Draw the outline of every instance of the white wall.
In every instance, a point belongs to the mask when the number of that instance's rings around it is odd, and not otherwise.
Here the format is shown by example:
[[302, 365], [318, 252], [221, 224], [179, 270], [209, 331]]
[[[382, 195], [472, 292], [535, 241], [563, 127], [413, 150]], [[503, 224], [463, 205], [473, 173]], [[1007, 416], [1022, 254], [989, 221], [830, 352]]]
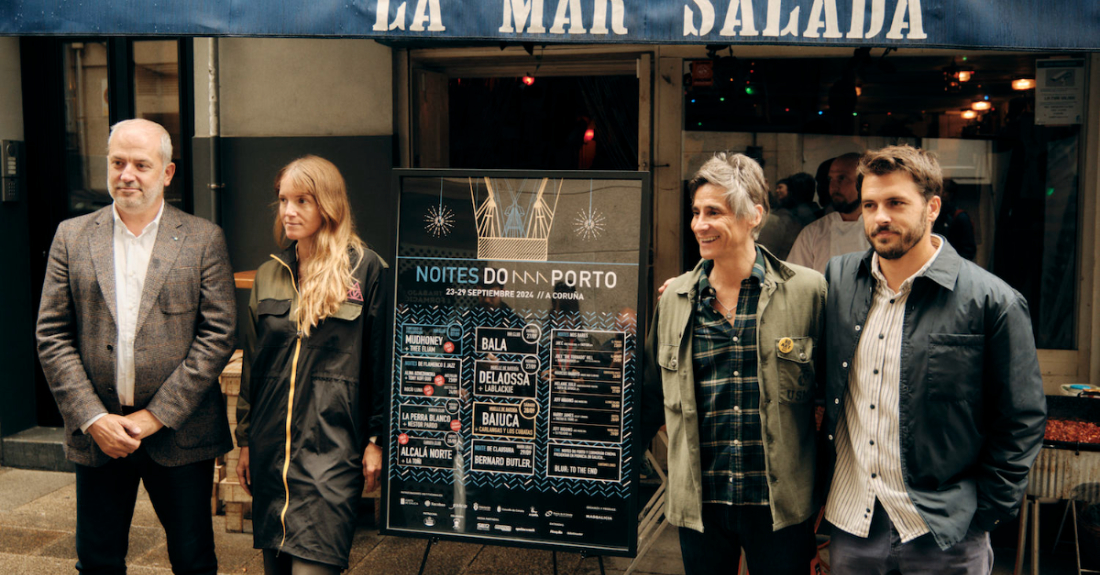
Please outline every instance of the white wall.
[[0, 139], [24, 140], [24, 132], [21, 87], [21, 75], [19, 39], [14, 37], [0, 37]]
[[[219, 41], [221, 112], [221, 135], [229, 137], [360, 136], [393, 135], [392, 59], [391, 49], [371, 40], [347, 39], [286, 39], [224, 38]], [[197, 38], [195, 42], [195, 120], [196, 136], [209, 136], [209, 116], [207, 67], [209, 51], [207, 38]]]

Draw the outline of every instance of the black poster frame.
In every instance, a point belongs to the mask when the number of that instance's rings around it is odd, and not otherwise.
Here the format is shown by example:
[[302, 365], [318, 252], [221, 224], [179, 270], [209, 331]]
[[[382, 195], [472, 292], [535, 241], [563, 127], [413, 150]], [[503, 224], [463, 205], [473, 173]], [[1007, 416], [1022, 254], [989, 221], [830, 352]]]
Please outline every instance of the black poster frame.
[[[634, 557], [637, 552], [637, 532], [639, 520], [639, 471], [645, 447], [637, 444], [640, 427], [640, 404], [644, 359], [644, 344], [649, 305], [648, 288], [652, 201], [651, 176], [650, 172], [607, 171], [481, 170], [461, 169], [394, 169], [392, 184], [398, 198], [397, 239], [391, 261], [394, 272], [393, 294], [395, 307], [390, 336], [389, 356], [394, 362], [390, 379], [387, 383], [389, 395], [386, 438], [381, 438], [385, 462], [381, 484], [382, 520], [379, 533], [386, 535], [580, 553], [584, 556], [613, 556]], [[420, 218], [421, 214], [402, 214], [405, 180], [411, 178], [474, 178], [515, 179], [612, 180], [638, 182], [639, 189], [637, 263], [636, 292], [632, 300], [636, 306], [636, 326], [632, 340], [632, 350], [636, 369], [630, 401], [623, 401], [623, 410], [632, 409], [629, 440], [623, 436], [622, 454], [629, 453], [634, 462], [625, 478], [626, 506], [622, 537], [625, 544], [593, 544], [588, 541], [567, 541], [499, 534], [495, 532], [481, 533], [471, 530], [460, 532], [417, 528], [392, 525], [393, 514], [391, 465], [398, 420], [394, 403], [400, 401], [395, 392], [395, 378], [402, 367], [398, 347], [399, 330], [397, 318], [402, 284], [399, 274], [403, 241], [400, 230], [404, 217]], [[519, 498], [514, 504], [522, 508], [527, 507], [523, 492], [518, 492]], [[472, 389], [475, 382], [467, 381], [459, 383]], [[464, 361], [475, 361], [471, 356]]]

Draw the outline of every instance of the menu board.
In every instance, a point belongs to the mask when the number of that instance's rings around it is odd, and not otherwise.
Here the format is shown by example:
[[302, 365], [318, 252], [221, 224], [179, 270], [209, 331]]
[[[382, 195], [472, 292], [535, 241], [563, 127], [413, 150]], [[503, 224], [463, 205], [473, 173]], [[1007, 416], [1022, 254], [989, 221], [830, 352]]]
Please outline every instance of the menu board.
[[637, 310], [644, 310], [644, 263], [648, 248], [649, 174], [633, 172], [501, 172], [397, 170], [400, 205], [390, 415], [384, 483], [385, 534], [444, 538], [628, 556], [636, 553], [638, 461], [634, 458], [641, 345], [645, 332]]

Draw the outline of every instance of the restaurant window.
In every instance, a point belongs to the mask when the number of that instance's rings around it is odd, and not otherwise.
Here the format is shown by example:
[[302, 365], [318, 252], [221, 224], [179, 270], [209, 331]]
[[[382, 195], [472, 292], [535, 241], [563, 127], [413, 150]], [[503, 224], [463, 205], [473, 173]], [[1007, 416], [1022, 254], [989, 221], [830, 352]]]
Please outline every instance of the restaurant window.
[[[69, 217], [93, 212], [112, 203], [107, 189], [106, 160], [106, 144], [111, 124], [125, 118], [144, 118], [161, 124], [170, 133], [173, 149], [173, 162], [177, 164], [176, 175], [164, 191], [165, 201], [185, 211], [190, 209], [187, 182], [190, 178], [186, 157], [184, 130], [181, 120], [180, 66], [181, 44], [179, 40], [111, 40], [107, 41], [68, 41], [61, 44], [64, 84], [67, 213]], [[120, 85], [124, 78], [130, 86]]]
[[[1018, 290], [1027, 299], [1039, 349], [1076, 349], [1079, 179], [1083, 141], [1084, 95], [1084, 58], [1038, 54], [981, 54], [904, 57], [860, 48], [851, 58], [807, 58], [737, 59], [730, 51], [714, 52], [709, 59], [684, 61], [684, 180], [716, 150], [742, 151], [761, 160], [772, 190], [777, 181], [803, 171], [815, 177], [821, 164], [841, 154], [905, 143], [935, 152], [943, 169], [948, 196], [938, 225], [969, 219], [973, 244], [959, 251]], [[1057, 110], [1036, 100], [1036, 92], [1053, 89], [1066, 93], [1070, 103]], [[696, 245], [685, 241], [684, 262], [697, 261]], [[823, 208], [829, 201], [816, 198]]]

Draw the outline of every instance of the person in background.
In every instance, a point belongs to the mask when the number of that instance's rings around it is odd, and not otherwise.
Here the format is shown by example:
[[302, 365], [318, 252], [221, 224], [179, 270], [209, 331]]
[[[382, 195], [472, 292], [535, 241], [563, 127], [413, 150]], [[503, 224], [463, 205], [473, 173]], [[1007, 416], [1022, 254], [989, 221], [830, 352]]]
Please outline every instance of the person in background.
[[850, 153], [834, 158], [828, 169], [830, 199], [835, 210], [803, 228], [791, 249], [788, 262], [811, 268], [822, 273], [831, 257], [847, 253], [866, 250], [869, 246], [863, 231], [860, 207], [860, 198], [856, 183], [856, 172], [860, 154]]
[[241, 449], [237, 472], [240, 482], [253, 496], [254, 546], [263, 550], [265, 575], [331, 575], [347, 569], [361, 493], [376, 489], [383, 461], [377, 437], [384, 432], [388, 377], [385, 365], [386, 263], [365, 245], [354, 229], [344, 178], [329, 160], [307, 155], [280, 169], [274, 185], [279, 208], [274, 224], [275, 240], [284, 250], [259, 267], [249, 303], [241, 392], [238, 400], [236, 436]]
[[908, 146], [891, 146], [866, 154], [859, 163], [864, 227], [872, 249], [831, 259], [827, 269], [828, 291], [824, 358], [826, 412], [823, 430], [828, 440], [831, 478], [825, 516], [833, 526], [830, 548], [831, 571], [840, 574], [881, 575], [889, 572], [986, 575], [992, 571], [993, 557], [988, 532], [1014, 517], [1026, 490], [1029, 471], [1040, 449], [1045, 427], [1045, 399], [1027, 302], [1001, 279], [965, 260], [931, 228], [941, 209], [942, 172], [934, 156]]
[[746, 155], [720, 153], [704, 164], [688, 184], [693, 200], [692, 228], [703, 258], [693, 270], [673, 280], [659, 301], [646, 342], [642, 408], [642, 445], [665, 423], [669, 432], [667, 518], [678, 527], [685, 570], [688, 575], [731, 572], [743, 547], [751, 573], [778, 575], [805, 575], [816, 550], [812, 519], [820, 506], [815, 497], [815, 357], [823, 328], [826, 284], [819, 272], [781, 262], [754, 241], [768, 213], [767, 187], [760, 166]]
[[780, 260], [786, 260], [793, 244], [803, 226], [795, 218], [789, 209], [780, 208], [767, 213], [766, 222], [763, 226], [756, 241], [760, 245], [766, 248]]
[[130, 528], [140, 481], [144, 486], [166, 534], [168, 556], [175, 573], [215, 575], [217, 568], [210, 508], [214, 459], [232, 448], [225, 403], [217, 379], [233, 352], [237, 317], [232, 274], [223, 231], [214, 224], [177, 210], [165, 201], [163, 192], [175, 173], [170, 136], [162, 126], [145, 119], [119, 121], [109, 132], [107, 158], [107, 183], [113, 204], [94, 213], [61, 222], [51, 246], [37, 324], [38, 353], [44, 373], [65, 422], [65, 455], [76, 464], [76, 568], [83, 573], [125, 573]]
[[953, 179], [944, 179], [943, 183], [944, 187], [943, 191], [941, 212], [933, 227], [933, 233], [943, 236], [962, 257], [973, 262], [977, 252], [974, 224], [969, 214], [957, 206], [957, 197], [958, 185]]
[[782, 260], [786, 260], [797, 237], [805, 225], [815, 220], [816, 204], [813, 203], [814, 187], [813, 177], [805, 173], [799, 173], [779, 181], [776, 186], [773, 205], [774, 209], [770, 210], [765, 224], [756, 241]]
[[[780, 207], [790, 210], [795, 219], [803, 227], [820, 218], [823, 214], [820, 206], [815, 203], [814, 198], [816, 187], [816, 183], [813, 176], [804, 172], [800, 172], [781, 180], [777, 185], [777, 196], [780, 196]], [[786, 192], [780, 195], [780, 188], [784, 188]]]

